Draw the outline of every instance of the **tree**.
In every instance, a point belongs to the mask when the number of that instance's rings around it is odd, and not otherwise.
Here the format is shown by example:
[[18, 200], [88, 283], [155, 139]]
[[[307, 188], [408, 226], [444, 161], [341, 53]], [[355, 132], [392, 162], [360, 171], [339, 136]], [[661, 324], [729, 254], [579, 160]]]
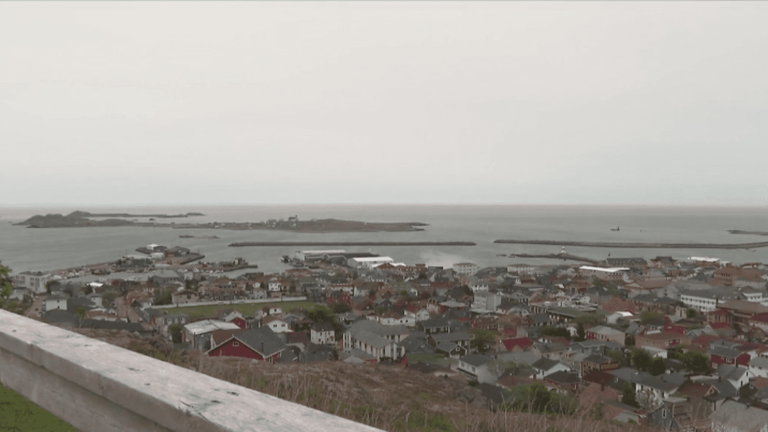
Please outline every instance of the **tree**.
[[707, 375], [711, 372], [709, 358], [705, 354], [695, 351], [691, 351], [681, 354], [678, 358], [681, 362], [684, 368], [695, 374]]
[[641, 322], [646, 325], [649, 321], [654, 320], [659, 320], [663, 319], [663, 317], [660, 313], [654, 312], [652, 312], [648, 311], [650, 312], [645, 312], [641, 314]]
[[625, 345], [628, 346], [634, 346], [635, 344], [635, 336], [630, 334], [628, 334], [625, 339]]
[[20, 306], [16, 300], [8, 300], [8, 298], [11, 294], [13, 290], [13, 287], [8, 276], [11, 269], [0, 265], [0, 309], [4, 309], [17, 314], [23, 314], [24, 308]]
[[173, 291], [170, 289], [156, 289], [155, 292], [154, 305], [168, 305], [172, 303], [172, 297]]
[[621, 402], [627, 405], [632, 406], [638, 408], [640, 403], [637, 402], [636, 393], [631, 384], [625, 383], [622, 393], [622, 397]]
[[648, 371], [651, 375], [656, 376], [663, 374], [666, 370], [666, 366], [664, 361], [661, 357], [656, 357], [651, 360]]
[[563, 337], [569, 340], [571, 340], [570, 332], [564, 328], [552, 326], [545, 326], [540, 329], [540, 335], [552, 336]]
[[307, 312], [307, 318], [315, 322], [327, 322], [332, 323], [335, 321], [335, 317], [334, 312], [330, 309], [326, 307], [321, 305], [317, 305], [311, 309]]
[[347, 312], [351, 310], [351, 306], [345, 303], [342, 302], [338, 302], [331, 305], [331, 309], [332, 309], [334, 313], [343, 313]]
[[181, 335], [183, 326], [179, 323], [175, 323], [171, 325], [168, 327], [173, 343], [181, 343]]
[[632, 364], [639, 370], [643, 371], [647, 371], [650, 366], [652, 359], [649, 353], [642, 349], [636, 348], [632, 350], [631, 356]]
[[621, 351], [617, 350], [606, 350], [605, 355], [610, 358], [616, 361], [619, 365], [619, 367], [624, 367], [628, 366], [628, 361], [625, 355]]
[[474, 336], [470, 342], [470, 347], [484, 353], [485, 352], [492, 347], [495, 341], [495, 333], [491, 331], [480, 329], [474, 329], [469, 332]]
[[686, 314], [687, 318], [692, 318], [696, 317], [698, 313], [697, 312], [695, 309], [690, 308], [686, 310]]
[[583, 325], [580, 321], [578, 324], [577, 331], [577, 335], [574, 339], [574, 341], [580, 342], [586, 340], [586, 333]]

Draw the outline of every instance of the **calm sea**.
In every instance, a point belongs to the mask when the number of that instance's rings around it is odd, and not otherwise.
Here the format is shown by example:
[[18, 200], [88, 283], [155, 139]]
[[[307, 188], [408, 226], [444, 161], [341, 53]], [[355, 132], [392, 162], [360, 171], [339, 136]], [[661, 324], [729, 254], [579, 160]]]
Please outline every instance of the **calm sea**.
[[[255, 205], [248, 206], [49, 208], [0, 208], [0, 261], [16, 272], [28, 270], [52, 270], [115, 260], [141, 246], [153, 243], [171, 246], [183, 246], [206, 255], [206, 261], [220, 261], [241, 257], [259, 265], [261, 271], [276, 272], [289, 268], [279, 261], [281, 256], [295, 252], [298, 248], [255, 247], [233, 248], [227, 245], [237, 241], [474, 241], [477, 247], [347, 247], [347, 251], [365, 251], [391, 257], [400, 262], [449, 266], [456, 262], [469, 261], [482, 266], [498, 266], [510, 263], [553, 264], [563, 262], [543, 259], [512, 259], [496, 255], [522, 253], [543, 254], [560, 252], [561, 246], [507, 245], [491, 243], [496, 239], [537, 239], [575, 241], [740, 243], [768, 241], [768, 237], [728, 234], [727, 229], [768, 231], [768, 207], [647, 207], [613, 206], [429, 205]], [[376, 233], [299, 234], [276, 231], [236, 231], [209, 229], [132, 228], [86, 228], [30, 229], [10, 224], [36, 214], [67, 213], [76, 210], [96, 212], [153, 213], [175, 214], [200, 211], [204, 216], [181, 219], [186, 222], [253, 222], [297, 216], [301, 219], [332, 218], [377, 222], [421, 222], [429, 224], [423, 232]], [[643, 257], [647, 259], [662, 255], [683, 259], [692, 256], [713, 256], [736, 263], [753, 262], [768, 262], [768, 248], [748, 250], [628, 249], [614, 249], [567, 247], [569, 253], [595, 259], [610, 257]], [[214, 240], [178, 238], [184, 234], [221, 237]], [[618, 226], [621, 231], [610, 231]]]

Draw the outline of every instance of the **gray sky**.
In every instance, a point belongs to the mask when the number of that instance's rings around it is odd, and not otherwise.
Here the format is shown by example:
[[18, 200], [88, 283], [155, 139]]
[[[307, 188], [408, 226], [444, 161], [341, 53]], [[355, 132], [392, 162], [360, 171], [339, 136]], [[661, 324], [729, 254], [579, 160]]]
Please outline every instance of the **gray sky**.
[[258, 204], [265, 203], [521, 203], [766, 205], [768, 124], [768, 2], [244, 2], [1, 2], [0, 7], [0, 143], [3, 165], [0, 175], [4, 190], [0, 206], [43, 205]]

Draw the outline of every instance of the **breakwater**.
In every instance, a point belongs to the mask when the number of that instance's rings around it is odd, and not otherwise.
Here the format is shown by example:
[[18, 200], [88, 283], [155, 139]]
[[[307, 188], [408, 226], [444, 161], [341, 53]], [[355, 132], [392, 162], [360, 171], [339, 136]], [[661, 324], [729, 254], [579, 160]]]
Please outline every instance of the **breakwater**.
[[510, 254], [509, 257], [512, 258], [534, 258], [557, 259], [586, 262], [593, 264], [598, 264], [600, 261], [584, 257], [577, 256], [568, 254]]
[[445, 242], [241, 242], [231, 243], [229, 247], [247, 247], [251, 246], [262, 247], [308, 246], [476, 246], [475, 242], [450, 241]]
[[768, 247], [768, 242], [743, 243], [739, 244], [696, 243], [644, 243], [602, 242], [586, 242], [564, 241], [540, 240], [515, 240], [502, 239], [493, 241], [494, 243], [513, 244], [544, 245], [589, 247], [610, 248], [659, 248], [682, 249], [751, 249]]

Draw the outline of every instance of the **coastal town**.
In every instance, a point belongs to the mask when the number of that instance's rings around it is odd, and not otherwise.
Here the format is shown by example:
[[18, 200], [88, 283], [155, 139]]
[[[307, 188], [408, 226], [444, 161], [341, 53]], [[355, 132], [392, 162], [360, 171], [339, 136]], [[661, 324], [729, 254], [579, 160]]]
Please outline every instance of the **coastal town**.
[[518, 410], [567, 415], [582, 411], [602, 420], [655, 426], [663, 430], [697, 431], [730, 430], [756, 431], [768, 422], [768, 267], [763, 263], [731, 263], [715, 257], [612, 257], [590, 263], [537, 265], [521, 264], [482, 268], [471, 262], [454, 263], [450, 268], [398, 261], [395, 257], [336, 249], [299, 250], [282, 258], [287, 270], [267, 275], [241, 258], [226, 262], [205, 262], [205, 256], [180, 246], [148, 244], [116, 261], [47, 272], [11, 271], [8, 277], [14, 287], [3, 300], [7, 309], [64, 329], [85, 328], [124, 331], [143, 337], [162, 337], [179, 350], [193, 350], [210, 357], [236, 357], [271, 363], [345, 362], [363, 367], [404, 368], [442, 380], [451, 380], [466, 384], [455, 398], [491, 410]]

